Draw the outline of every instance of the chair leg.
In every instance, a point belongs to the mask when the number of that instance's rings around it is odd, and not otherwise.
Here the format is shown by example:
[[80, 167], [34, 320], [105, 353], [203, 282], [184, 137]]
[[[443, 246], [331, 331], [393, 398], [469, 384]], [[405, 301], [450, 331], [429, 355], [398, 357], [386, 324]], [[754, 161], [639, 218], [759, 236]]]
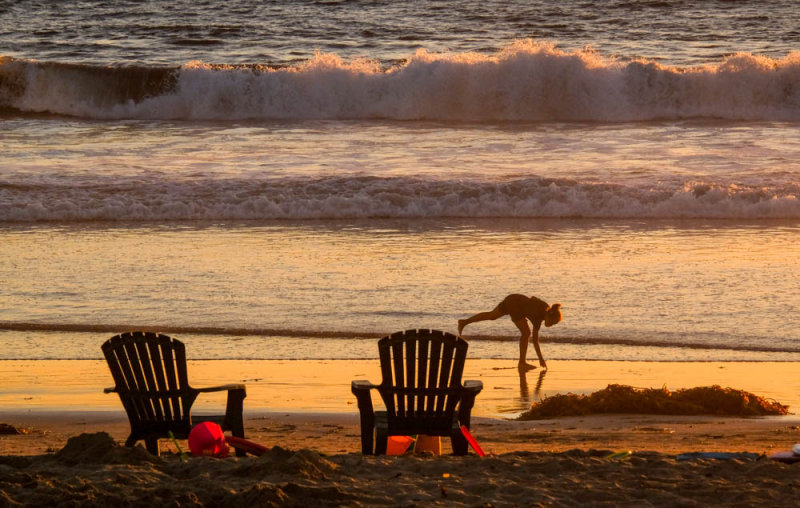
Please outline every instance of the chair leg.
[[374, 455], [385, 455], [387, 450], [388, 438], [388, 432], [384, 430], [378, 429], [376, 432], [375, 448]]
[[361, 436], [361, 440], [362, 454], [367, 455], [372, 455], [374, 452], [373, 444], [374, 446], [374, 425], [364, 425], [362, 421]]
[[466, 455], [468, 452], [468, 448], [469, 444], [459, 428], [457, 432], [456, 430], [451, 431], [451, 443], [453, 450], [453, 455]]
[[[374, 453], [373, 444], [373, 436], [376, 425], [376, 419], [371, 407], [360, 407], [360, 416], [361, 438], [362, 454], [371, 455]], [[371, 400], [369, 405], [371, 406]]]
[[147, 451], [152, 454], [156, 456], [160, 456], [160, 451], [158, 439], [159, 438], [152, 436], [145, 438], [145, 443]]
[[[236, 437], [244, 438], [243, 407], [243, 401], [246, 396], [245, 389], [235, 389], [228, 391], [225, 419], [225, 426], [230, 430], [232, 435]], [[235, 453], [238, 457], [246, 456], [246, 451], [237, 448]]]
[[245, 390], [241, 389], [237, 389], [233, 390], [229, 390], [228, 394], [225, 417], [225, 421], [226, 425], [231, 431], [234, 436], [244, 438], [243, 407], [243, 401], [246, 396]]

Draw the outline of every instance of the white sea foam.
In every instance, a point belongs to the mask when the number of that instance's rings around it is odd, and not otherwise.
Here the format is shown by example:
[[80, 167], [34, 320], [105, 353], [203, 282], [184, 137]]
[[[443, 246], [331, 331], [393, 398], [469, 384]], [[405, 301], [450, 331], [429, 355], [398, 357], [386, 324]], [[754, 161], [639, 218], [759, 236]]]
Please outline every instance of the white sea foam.
[[582, 183], [567, 179], [525, 178], [501, 182], [449, 180], [431, 180], [414, 177], [327, 177], [308, 179], [215, 179], [176, 181], [146, 181], [129, 178], [98, 178], [91, 184], [82, 178], [73, 185], [66, 183], [12, 184], [0, 182], [0, 221], [127, 221], [321, 219], [475, 217], [707, 218], [800, 218], [800, 186], [792, 183], [770, 188], [688, 182], [679, 186], [633, 186], [617, 184]]
[[614, 122], [665, 119], [714, 118], [734, 120], [800, 121], [800, 53], [791, 53], [779, 60], [750, 54], [735, 54], [719, 62], [691, 68], [664, 66], [648, 60], [621, 61], [589, 51], [564, 52], [547, 43], [523, 39], [492, 55], [472, 53], [436, 54], [420, 50], [398, 66], [383, 70], [378, 63], [366, 60], [345, 61], [334, 54], [318, 54], [313, 59], [293, 67], [229, 66], [190, 62], [177, 69], [161, 68], [107, 68], [55, 65], [0, 58], [0, 105], [27, 112], [43, 112], [101, 119], [178, 119], [182, 120], [293, 119], [374, 119], [476, 122], [518, 121], [523, 122], [571, 121]]

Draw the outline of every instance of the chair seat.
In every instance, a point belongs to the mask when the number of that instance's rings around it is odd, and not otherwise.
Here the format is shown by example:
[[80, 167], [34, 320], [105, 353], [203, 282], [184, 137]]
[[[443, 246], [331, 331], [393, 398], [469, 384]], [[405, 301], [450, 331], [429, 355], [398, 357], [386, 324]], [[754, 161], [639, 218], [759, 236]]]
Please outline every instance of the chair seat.
[[389, 436], [423, 434], [435, 436], [449, 436], [454, 429], [460, 431], [460, 424], [456, 412], [449, 419], [418, 417], [411, 415], [406, 418], [395, 418], [390, 425], [388, 415], [386, 411], [375, 411], [375, 422], [376, 430], [385, 429]]

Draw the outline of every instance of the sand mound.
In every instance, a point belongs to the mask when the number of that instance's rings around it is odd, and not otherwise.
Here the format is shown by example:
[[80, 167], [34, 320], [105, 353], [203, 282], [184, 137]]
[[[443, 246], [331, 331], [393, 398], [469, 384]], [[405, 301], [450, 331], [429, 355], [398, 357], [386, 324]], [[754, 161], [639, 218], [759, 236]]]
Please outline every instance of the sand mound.
[[80, 464], [135, 464], [158, 463], [161, 459], [150, 454], [140, 446], [130, 448], [121, 446], [108, 434], [104, 432], [100, 432], [92, 434], [83, 434], [68, 439], [67, 444], [55, 454], [55, 458], [60, 462], [71, 465]]
[[12, 425], [4, 423], [0, 423], [0, 435], [23, 435], [28, 433], [27, 429], [18, 428]]
[[322, 478], [336, 470], [337, 466], [315, 451], [302, 449], [295, 452], [276, 446], [255, 460], [243, 462], [236, 470], [235, 474], [243, 475], [285, 473], [290, 473], [301, 478]]
[[708, 387], [698, 387], [671, 392], [665, 387], [658, 389], [640, 389], [625, 385], [611, 384], [606, 389], [587, 395], [559, 394], [546, 398], [518, 417], [522, 420], [607, 413], [679, 415], [761, 416], [766, 415], [788, 415], [788, 406], [764, 398], [745, 391], [722, 387], [715, 385]]

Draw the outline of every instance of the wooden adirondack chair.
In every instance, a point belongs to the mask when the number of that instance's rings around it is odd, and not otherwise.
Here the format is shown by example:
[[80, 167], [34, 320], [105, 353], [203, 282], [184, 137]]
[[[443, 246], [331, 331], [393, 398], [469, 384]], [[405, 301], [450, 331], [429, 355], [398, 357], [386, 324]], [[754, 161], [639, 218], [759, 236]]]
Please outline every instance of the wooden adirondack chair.
[[[380, 339], [378, 343], [382, 375], [381, 385], [375, 385], [365, 380], [353, 380], [350, 388], [357, 399], [361, 420], [361, 432], [362, 454], [385, 454], [389, 435], [411, 435], [450, 436], [454, 455], [463, 455], [467, 453], [468, 443], [460, 430], [460, 423], [469, 428], [471, 411], [476, 397], [483, 387], [482, 381], [464, 381], [463, 386], [461, 380], [468, 347], [468, 343], [460, 337], [442, 331], [421, 329], [398, 332]], [[386, 411], [374, 411], [370, 391], [376, 388], [383, 399]], [[373, 431], [375, 435], [375, 447], [373, 451]]]
[[112, 337], [101, 346], [115, 383], [114, 388], [105, 388], [104, 393], [117, 392], [130, 421], [131, 431], [125, 445], [131, 447], [139, 440], [144, 440], [148, 451], [159, 455], [158, 438], [167, 438], [170, 431], [178, 438], [186, 439], [193, 426], [191, 407], [200, 393], [222, 391], [228, 391], [226, 412], [224, 416], [201, 417], [198, 421], [214, 421], [237, 437], [244, 437], [243, 412], [243, 401], [246, 396], [245, 384], [234, 384], [205, 388], [196, 388], [189, 386], [184, 343], [165, 335], [149, 332], [130, 332]]

